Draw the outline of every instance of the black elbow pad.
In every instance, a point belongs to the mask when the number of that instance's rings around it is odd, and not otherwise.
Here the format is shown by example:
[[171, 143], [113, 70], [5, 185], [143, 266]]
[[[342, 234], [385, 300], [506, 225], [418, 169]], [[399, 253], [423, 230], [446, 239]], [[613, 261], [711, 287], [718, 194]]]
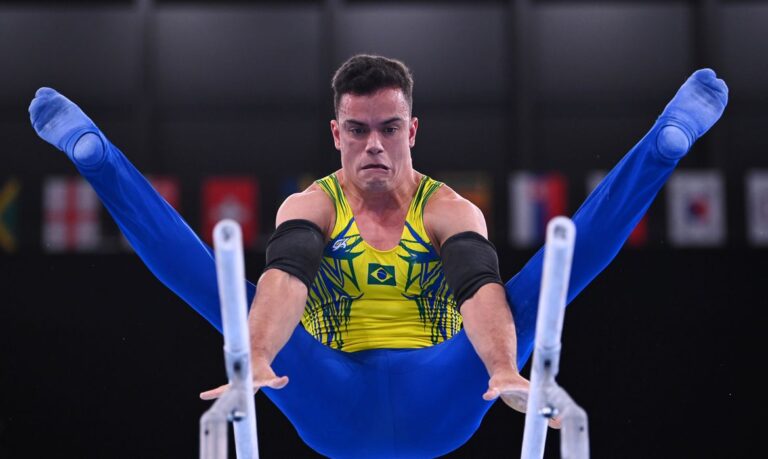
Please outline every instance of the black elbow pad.
[[319, 269], [323, 254], [325, 243], [323, 234], [320, 228], [311, 221], [299, 219], [286, 221], [278, 226], [267, 242], [265, 270], [277, 268], [298, 278], [309, 288]]
[[495, 283], [502, 284], [499, 270], [498, 259], [495, 247], [489, 240], [478, 233], [469, 231], [453, 235], [444, 242], [441, 248], [441, 254], [444, 271], [448, 285], [452, 290], [458, 308], [476, 293], [479, 288], [488, 283]]

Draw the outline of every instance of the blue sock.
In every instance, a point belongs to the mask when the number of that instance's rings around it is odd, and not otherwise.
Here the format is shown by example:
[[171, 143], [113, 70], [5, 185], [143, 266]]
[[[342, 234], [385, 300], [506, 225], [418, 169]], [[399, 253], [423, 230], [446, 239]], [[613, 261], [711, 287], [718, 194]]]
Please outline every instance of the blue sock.
[[717, 78], [715, 72], [710, 69], [702, 69], [695, 72], [688, 78], [665, 108], [658, 120], [666, 124], [660, 129], [657, 139], [656, 146], [661, 155], [670, 159], [678, 159], [685, 155], [696, 140], [709, 130], [722, 114], [728, 100], [728, 87], [722, 80]]
[[[695, 141], [710, 129], [723, 113], [728, 97], [728, 89], [724, 82], [717, 79], [713, 70], [701, 69], [692, 74], [680, 88], [649, 131], [618, 163], [587, 198], [572, 217], [577, 229], [567, 302], [571, 301], [612, 261], [671, 174], [680, 160], [689, 150]], [[521, 369], [533, 351], [535, 326], [543, 260], [543, 247], [529, 261], [522, 270], [506, 283], [507, 296], [515, 319], [518, 347], [518, 365]]]
[[105, 140], [100, 132], [91, 119], [74, 103], [53, 89], [44, 87], [39, 89], [29, 107], [30, 119], [35, 130], [40, 137], [66, 153], [71, 160], [80, 166], [91, 167], [98, 165], [103, 159], [105, 155]]

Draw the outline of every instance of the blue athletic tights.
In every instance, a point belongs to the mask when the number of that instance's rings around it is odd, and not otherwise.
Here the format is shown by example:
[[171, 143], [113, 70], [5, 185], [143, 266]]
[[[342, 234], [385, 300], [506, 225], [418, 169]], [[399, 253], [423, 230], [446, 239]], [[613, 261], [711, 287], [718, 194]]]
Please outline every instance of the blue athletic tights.
[[[277, 374], [290, 376], [290, 383], [281, 390], [264, 389], [265, 394], [281, 409], [309, 446], [327, 457], [420, 458], [440, 456], [458, 448], [472, 436], [492, 403], [480, 398], [487, 388], [489, 375], [463, 331], [448, 341], [429, 348], [409, 350], [376, 350], [348, 353], [331, 349], [317, 342], [300, 325], [272, 364]], [[221, 332], [221, 322], [213, 252], [76, 105], [50, 88], [42, 88], [30, 107], [32, 123], [40, 136], [67, 153], [83, 176], [89, 181], [141, 259], [153, 274]], [[625, 156], [572, 216], [577, 232], [568, 299], [569, 303], [613, 259], [681, 158], [701, 135], [718, 119], [728, 98], [718, 89], [713, 71], [701, 70], [689, 78], [648, 133]], [[516, 324], [519, 368], [523, 367], [532, 353], [543, 256], [543, 247], [505, 286]], [[249, 305], [255, 294], [255, 285], [246, 281]], [[702, 92], [711, 97], [705, 104], [700, 102]]]

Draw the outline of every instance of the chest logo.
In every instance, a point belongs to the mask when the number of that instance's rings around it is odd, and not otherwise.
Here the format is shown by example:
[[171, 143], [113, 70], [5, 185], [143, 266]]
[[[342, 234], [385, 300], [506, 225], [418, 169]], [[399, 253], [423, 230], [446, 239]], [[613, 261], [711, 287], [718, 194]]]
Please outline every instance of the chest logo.
[[394, 266], [388, 265], [383, 265], [376, 263], [369, 263], [368, 268], [368, 285], [384, 285], [395, 286], [396, 284], [394, 269]]
[[347, 244], [350, 238], [348, 237], [349, 238], [345, 238], [337, 240], [333, 243], [332, 250], [336, 251], [341, 248], [347, 249]]

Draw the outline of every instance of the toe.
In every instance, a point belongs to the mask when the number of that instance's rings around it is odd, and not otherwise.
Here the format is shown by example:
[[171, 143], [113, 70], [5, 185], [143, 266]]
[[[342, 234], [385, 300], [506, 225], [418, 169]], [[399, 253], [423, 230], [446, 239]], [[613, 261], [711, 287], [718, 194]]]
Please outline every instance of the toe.
[[38, 97], [47, 96], [51, 96], [57, 94], [58, 94], [58, 92], [51, 88], [47, 87], [41, 87], [36, 91], [35, 96]]
[[695, 71], [692, 77], [717, 93], [728, 95], [728, 88], [724, 81], [718, 78], [713, 69], [706, 68]]
[[704, 83], [709, 83], [717, 79], [716, 73], [712, 69], [708, 68], [703, 68], [698, 70], [693, 73], [692, 77]]

